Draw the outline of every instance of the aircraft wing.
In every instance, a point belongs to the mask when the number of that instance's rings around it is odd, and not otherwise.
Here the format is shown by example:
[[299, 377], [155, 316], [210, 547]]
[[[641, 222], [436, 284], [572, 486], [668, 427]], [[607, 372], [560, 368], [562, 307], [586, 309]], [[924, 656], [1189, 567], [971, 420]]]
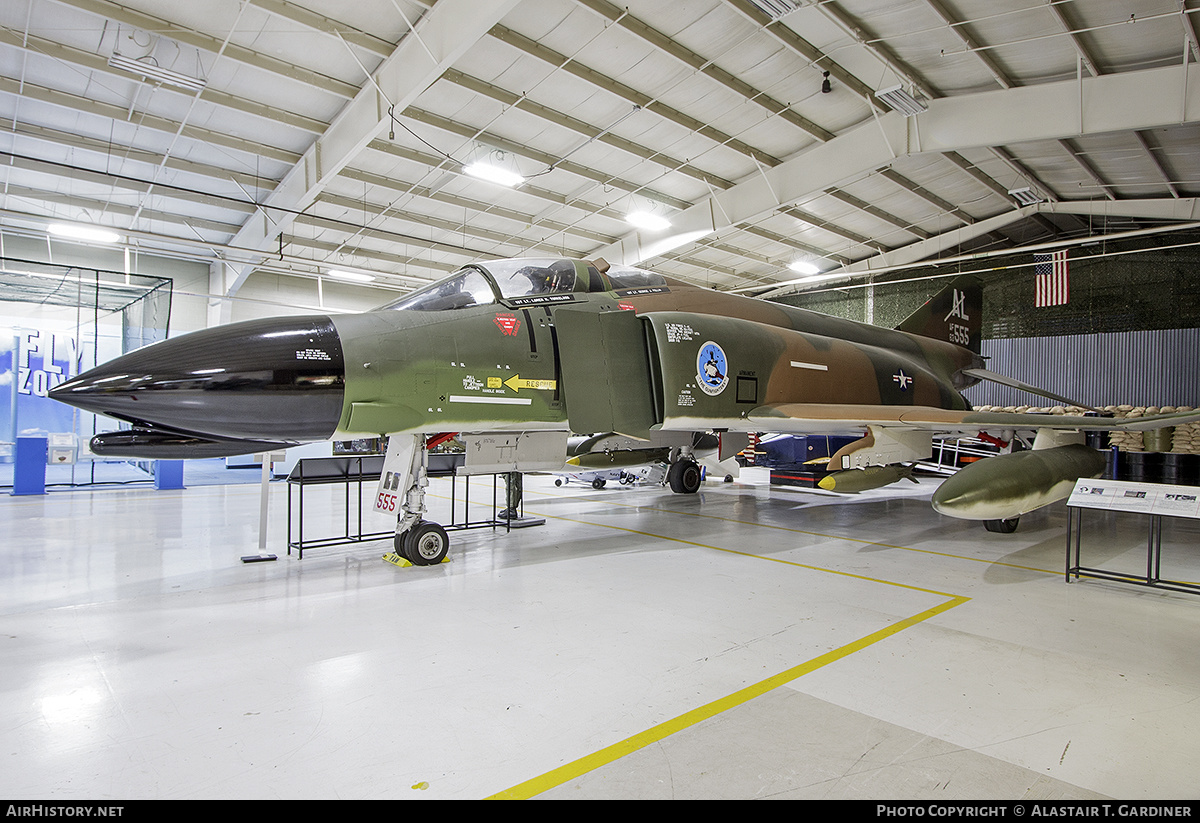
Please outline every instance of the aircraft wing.
[[985, 380], [1028, 392], [1049, 399], [1061, 402], [1068, 406], [1077, 406], [1093, 411], [1099, 411], [1092, 407], [1074, 400], [989, 370], [980, 368], [962, 369], [962, 374], [980, 380]]
[[766, 431], [786, 433], [821, 433], [859, 430], [868, 426], [890, 427], [943, 432], [977, 432], [981, 430], [1025, 430], [1045, 428], [1064, 430], [1114, 430], [1145, 431], [1200, 421], [1200, 410], [1195, 411], [1127, 418], [955, 410], [915, 406], [856, 405], [785, 403], [759, 406], [746, 415], [748, 421]]

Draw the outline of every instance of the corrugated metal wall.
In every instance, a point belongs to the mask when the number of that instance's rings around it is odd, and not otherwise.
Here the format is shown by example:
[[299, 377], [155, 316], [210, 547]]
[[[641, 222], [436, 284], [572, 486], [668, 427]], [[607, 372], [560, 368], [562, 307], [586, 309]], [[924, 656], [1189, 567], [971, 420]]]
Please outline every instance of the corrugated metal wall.
[[[1086, 335], [982, 340], [982, 354], [989, 357], [987, 368], [1092, 406], [1121, 404], [1142, 405], [1200, 405], [1200, 329], [1190, 328]], [[1028, 393], [985, 382], [968, 389], [964, 394], [973, 405], [1017, 405], [1050, 406], [1057, 404]]]

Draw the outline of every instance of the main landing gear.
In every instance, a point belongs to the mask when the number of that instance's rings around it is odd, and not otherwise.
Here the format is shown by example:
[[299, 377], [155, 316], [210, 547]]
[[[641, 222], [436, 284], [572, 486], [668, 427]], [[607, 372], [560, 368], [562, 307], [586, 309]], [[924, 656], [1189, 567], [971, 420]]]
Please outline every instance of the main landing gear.
[[689, 455], [681, 455], [678, 459], [671, 463], [667, 473], [667, 480], [673, 492], [683, 494], [695, 494], [699, 489], [703, 479], [703, 475], [700, 465]]

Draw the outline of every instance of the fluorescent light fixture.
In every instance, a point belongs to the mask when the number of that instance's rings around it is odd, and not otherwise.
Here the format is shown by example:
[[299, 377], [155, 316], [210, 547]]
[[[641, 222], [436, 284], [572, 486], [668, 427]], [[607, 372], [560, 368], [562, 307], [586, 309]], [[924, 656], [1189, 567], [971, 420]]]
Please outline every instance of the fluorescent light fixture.
[[898, 85], [893, 87], [876, 92], [876, 97], [892, 109], [902, 114], [906, 117], [913, 116], [928, 110], [928, 105], [914, 97]]
[[804, 275], [814, 275], [819, 273], [819, 268], [811, 262], [805, 261], [795, 261], [788, 265], [789, 269], [797, 273]]
[[471, 176], [508, 187], [514, 187], [524, 182], [525, 178], [516, 173], [490, 164], [482, 161], [476, 161], [464, 167], [464, 172]]
[[797, 285], [811, 285], [822, 282], [847, 278], [845, 272], [833, 272], [824, 274], [817, 274], [810, 276], [804, 277], [778, 284], [776, 286]]
[[800, 4], [795, 0], [750, 0], [751, 4], [757, 7], [766, 14], [773, 20], [777, 20], [798, 8]]
[[631, 225], [637, 228], [653, 231], [661, 231], [671, 227], [671, 223], [666, 218], [650, 212], [642, 211], [638, 211], [627, 214], [625, 219]]
[[49, 225], [48, 229], [50, 233], [58, 237], [102, 243], [118, 243], [121, 236], [114, 231], [103, 227], [74, 224], [66, 224], [57, 223]]
[[114, 53], [107, 62], [110, 67], [141, 76], [144, 80], [177, 87], [193, 92], [198, 92], [206, 88], [206, 81], [201, 79], [160, 67], [152, 63], [127, 57], [118, 53]]
[[361, 273], [340, 271], [338, 270], [330, 270], [327, 275], [332, 278], [344, 281], [364, 283], [373, 282], [376, 278], [372, 275]]
[[1024, 187], [1008, 191], [1008, 193], [1020, 206], [1029, 205], [1044, 202], [1044, 198], [1042, 197], [1031, 187]]

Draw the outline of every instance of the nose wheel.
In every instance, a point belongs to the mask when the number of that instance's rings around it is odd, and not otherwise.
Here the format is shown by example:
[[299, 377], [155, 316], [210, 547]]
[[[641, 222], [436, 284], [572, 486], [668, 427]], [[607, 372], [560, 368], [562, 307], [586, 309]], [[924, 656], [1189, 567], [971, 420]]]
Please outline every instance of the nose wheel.
[[1015, 532], [1019, 523], [1019, 517], [1015, 518], [998, 520], [988, 520], [984, 521], [985, 529], [990, 532], [1009, 534]]
[[449, 539], [444, 528], [437, 523], [421, 520], [402, 534], [397, 534], [394, 539], [395, 552], [416, 565], [435, 565], [441, 563], [448, 555]]

